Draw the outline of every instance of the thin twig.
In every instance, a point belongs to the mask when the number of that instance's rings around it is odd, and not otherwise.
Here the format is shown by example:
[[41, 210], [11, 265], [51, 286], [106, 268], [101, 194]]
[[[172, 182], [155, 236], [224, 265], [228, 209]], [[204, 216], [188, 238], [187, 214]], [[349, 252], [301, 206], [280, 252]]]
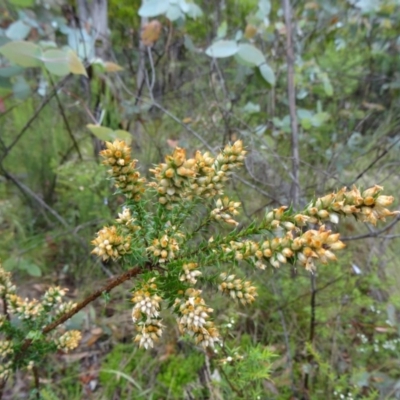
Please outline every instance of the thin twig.
[[299, 167], [300, 163], [299, 158], [299, 150], [298, 127], [296, 111], [296, 98], [294, 78], [294, 52], [292, 40], [292, 32], [291, 9], [290, 0], [282, 0], [282, 5], [284, 12], [286, 31], [286, 45], [287, 67], [287, 85], [289, 109], [291, 124], [291, 140], [292, 162], [292, 170], [293, 180], [291, 188], [291, 196], [293, 204], [296, 208], [299, 202], [300, 189], [299, 178]]
[[18, 142], [21, 138], [26, 132], [50, 100], [55, 96], [57, 92], [67, 81], [70, 78], [71, 74], [69, 74], [59, 82], [55, 88], [44, 98], [42, 102], [35, 111], [31, 117], [26, 123], [19, 133], [16, 136], [10, 145], [6, 148], [0, 163], [5, 159], [11, 150]]
[[[293, 369], [293, 361], [291, 352], [290, 348], [290, 344], [289, 335], [285, 318], [282, 309], [279, 309], [278, 311], [281, 321], [286, 350], [287, 360], [288, 367], [291, 380], [291, 389], [294, 397], [296, 397], [296, 392], [294, 376]], [[274, 293], [276, 297], [281, 297], [282, 295], [281, 291], [277, 289], [276, 284], [275, 286], [276, 279], [272, 283], [272, 288]], [[279, 275], [274, 276], [277, 277]]]
[[[311, 347], [313, 343], [315, 335], [316, 313], [316, 296], [317, 292], [316, 287], [316, 276], [313, 272], [310, 276], [311, 289], [310, 306], [310, 325], [309, 342]], [[309, 390], [309, 386], [310, 370], [306, 370], [304, 380], [304, 388], [307, 393]], [[313, 358], [312, 354], [308, 354], [308, 361], [310, 364]]]
[[80, 160], [84, 159], [83, 158], [77, 142], [73, 134], [67, 118], [65, 113], [64, 108], [62, 105], [56, 89], [55, 83], [50, 74], [48, 74], [49, 79], [55, 92], [55, 96], [61, 115], [65, 125], [67, 131], [71, 139], [76, 150]]
[[38, 368], [35, 366], [33, 366], [32, 370], [34, 378], [34, 385], [36, 392], [36, 399], [40, 400], [41, 396], [40, 395], [40, 384]]
[[42, 199], [28, 187], [25, 185], [12, 175], [10, 174], [2, 168], [4, 176], [8, 179], [12, 181], [22, 192], [28, 195], [32, 198], [38, 203], [52, 215], [65, 227], [69, 227], [68, 223], [52, 208]]
[[400, 141], [400, 135], [397, 140], [396, 140], [375, 159], [361, 172], [360, 172], [352, 182], [352, 183], [347, 186], [351, 186], [356, 182], [369, 170], [380, 160], [390, 152]]
[[395, 218], [387, 225], [381, 229], [376, 231], [372, 230], [371, 229], [369, 233], [353, 236], [343, 237], [340, 238], [341, 241], [347, 241], [364, 239], [366, 238], [377, 237], [379, 236], [390, 229], [400, 221], [400, 214]]

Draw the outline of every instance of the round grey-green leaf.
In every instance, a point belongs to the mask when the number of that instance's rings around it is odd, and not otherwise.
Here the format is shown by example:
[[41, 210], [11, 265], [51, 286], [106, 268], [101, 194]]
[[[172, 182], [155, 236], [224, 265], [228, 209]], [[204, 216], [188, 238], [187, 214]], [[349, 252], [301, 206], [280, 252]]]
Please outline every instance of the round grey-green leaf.
[[205, 53], [209, 56], [215, 58], [224, 58], [229, 57], [235, 55], [238, 51], [238, 46], [236, 42], [237, 41], [229, 40], [219, 40], [206, 49]]
[[58, 76], [67, 76], [70, 72], [69, 61], [68, 56], [65, 51], [58, 49], [49, 49], [44, 52], [42, 59], [47, 70], [51, 73]]
[[184, 15], [181, 9], [178, 5], [172, 5], [174, 4], [170, 5], [165, 15], [170, 21], [176, 21], [180, 18], [184, 17]]
[[166, 13], [170, 5], [168, 0], [146, 0], [139, 9], [138, 14], [142, 17], [155, 17]]
[[276, 81], [274, 72], [268, 64], [265, 63], [261, 65], [260, 64], [259, 69], [261, 74], [264, 79], [272, 86], [274, 86]]
[[5, 32], [7, 37], [12, 40], [24, 40], [29, 34], [31, 30], [31, 27], [21, 20], [19, 20], [14, 22], [7, 28], [6, 32]]
[[1, 54], [14, 63], [22, 67], [36, 67], [41, 65], [41, 50], [39, 46], [31, 42], [23, 41], [12, 41], [7, 43], [0, 47], [0, 54]]
[[200, 7], [194, 3], [189, 3], [189, 10], [187, 11], [187, 15], [192, 18], [195, 19], [198, 17], [200, 17], [204, 14], [203, 13]]
[[236, 56], [244, 61], [250, 65], [254, 66], [258, 66], [262, 64], [266, 61], [264, 56], [262, 52], [254, 46], [250, 44], [240, 44], [238, 47], [238, 51], [236, 55]]

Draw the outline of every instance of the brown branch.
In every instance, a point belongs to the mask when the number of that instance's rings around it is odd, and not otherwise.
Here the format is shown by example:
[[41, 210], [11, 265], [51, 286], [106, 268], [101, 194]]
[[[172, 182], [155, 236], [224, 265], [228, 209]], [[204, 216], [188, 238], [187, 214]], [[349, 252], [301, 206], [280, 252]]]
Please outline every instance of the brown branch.
[[287, 85], [289, 109], [291, 124], [291, 133], [292, 169], [292, 174], [291, 197], [293, 205], [296, 207], [299, 202], [300, 187], [299, 180], [299, 166], [300, 162], [299, 157], [299, 150], [298, 127], [296, 111], [296, 98], [294, 78], [294, 52], [292, 40], [293, 35], [292, 32], [291, 9], [290, 0], [282, 0], [282, 7], [284, 11], [286, 34], [286, 46], [287, 68]]
[[342, 237], [339, 239], [342, 241], [347, 241], [363, 239], [367, 238], [378, 237], [383, 233], [389, 230], [400, 221], [400, 214], [387, 225], [381, 229], [376, 231], [372, 230], [371, 232], [354, 236]]
[[34, 378], [34, 386], [36, 390], [36, 399], [40, 400], [41, 396], [40, 395], [40, 387], [39, 372], [37, 367], [35, 366], [33, 366], [32, 370]]
[[[114, 288], [120, 285], [126, 281], [138, 275], [143, 271], [143, 267], [134, 267], [116, 278], [103, 287], [97, 290], [90, 295], [85, 299], [76, 305], [73, 309], [66, 313], [61, 316], [60, 318], [48, 325], [43, 328], [42, 333], [44, 335], [50, 332], [60, 325], [65, 322], [84, 308], [89, 304], [105, 293], [109, 292]], [[17, 356], [16, 355], [16, 360], [21, 359], [25, 351], [30, 347], [32, 343], [32, 339], [26, 339], [22, 345], [20, 350]]]

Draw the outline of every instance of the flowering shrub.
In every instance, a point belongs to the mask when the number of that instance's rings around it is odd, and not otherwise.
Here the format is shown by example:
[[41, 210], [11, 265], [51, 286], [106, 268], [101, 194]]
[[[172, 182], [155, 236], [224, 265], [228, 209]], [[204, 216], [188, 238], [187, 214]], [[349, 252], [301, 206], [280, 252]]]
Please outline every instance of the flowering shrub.
[[[226, 235], [208, 237], [206, 228], [213, 224], [239, 225], [235, 218], [239, 213], [240, 202], [236, 202], [223, 195], [224, 186], [229, 177], [229, 173], [242, 165], [246, 152], [240, 140], [225, 147], [217, 157], [197, 151], [194, 158], [187, 158], [185, 150], [178, 148], [160, 164], [150, 170], [154, 178], [148, 184], [136, 169], [137, 161], [130, 158], [130, 148], [122, 142], [107, 143], [107, 149], [101, 152], [104, 164], [111, 167], [109, 171], [119, 191], [127, 196], [125, 208], [114, 226], [102, 228], [93, 242], [94, 248], [93, 253], [103, 258], [122, 258], [123, 264], [141, 266], [142, 278], [136, 282], [132, 298], [133, 306], [132, 318], [138, 331], [135, 341], [145, 348], [152, 347], [162, 334], [163, 327], [159, 313], [163, 307], [169, 308], [176, 317], [180, 332], [194, 337], [196, 343], [206, 346], [212, 346], [221, 339], [212, 319], [212, 308], [208, 307], [196, 285], [215, 265], [226, 265], [227, 270], [221, 271], [218, 280], [219, 291], [244, 304], [251, 304], [257, 296], [256, 287], [249, 281], [239, 278], [229, 272], [230, 267], [243, 262], [262, 270], [269, 266], [277, 268], [284, 264], [300, 265], [312, 273], [318, 263], [324, 264], [336, 259], [335, 252], [346, 247], [339, 239], [339, 235], [326, 227], [325, 222], [338, 223], [341, 217], [352, 215], [361, 220], [372, 224], [396, 213], [385, 208], [393, 203], [393, 197], [381, 195], [382, 187], [376, 186], [361, 193], [355, 186], [350, 191], [345, 188], [312, 201], [301, 213], [285, 206], [272, 210], [259, 222]], [[194, 215], [199, 222], [193, 221]], [[151, 199], [159, 200], [152, 203]]]
[[[78, 304], [64, 303], [65, 290], [56, 287], [48, 289], [40, 301], [18, 298], [9, 273], [0, 268], [0, 296], [4, 313], [0, 318], [0, 378], [4, 387], [8, 376], [18, 368], [29, 366], [43, 358], [44, 354], [60, 349], [67, 351], [78, 346], [80, 332], [63, 330], [63, 323], [96, 298], [129, 279], [136, 278], [132, 292], [132, 319], [137, 331], [134, 341], [145, 349], [153, 347], [163, 334], [162, 309], [169, 309], [175, 317], [181, 334], [187, 334], [203, 347], [212, 347], [222, 339], [213, 319], [213, 309], [208, 306], [201, 289], [203, 282], [213, 283], [222, 295], [226, 295], [245, 306], [257, 300], [257, 287], [243, 276], [232, 274], [234, 268], [245, 263], [254, 269], [278, 268], [286, 264], [302, 267], [313, 273], [317, 266], [336, 259], [336, 252], [345, 247], [338, 234], [328, 227], [351, 215], [361, 221], [374, 224], [399, 212], [387, 209], [393, 202], [393, 197], [381, 195], [383, 188], [378, 185], [361, 192], [356, 186], [350, 189], [344, 188], [312, 201], [300, 212], [286, 206], [267, 211], [263, 219], [242, 227], [236, 219], [239, 214], [240, 204], [224, 195], [224, 188], [231, 172], [241, 166], [246, 154], [241, 141], [228, 145], [214, 158], [210, 153], [196, 152], [193, 158], [187, 158], [185, 150], [178, 148], [160, 164], [151, 169], [152, 178], [149, 183], [137, 170], [137, 160], [131, 160], [131, 148], [123, 142], [117, 140], [113, 143], [106, 142], [107, 149], [100, 153], [118, 192], [126, 197], [126, 202], [114, 225], [103, 227], [92, 242], [94, 248], [92, 252], [104, 261], [117, 259], [126, 268], [126, 272]], [[225, 233], [230, 226], [235, 227], [231, 232]]]

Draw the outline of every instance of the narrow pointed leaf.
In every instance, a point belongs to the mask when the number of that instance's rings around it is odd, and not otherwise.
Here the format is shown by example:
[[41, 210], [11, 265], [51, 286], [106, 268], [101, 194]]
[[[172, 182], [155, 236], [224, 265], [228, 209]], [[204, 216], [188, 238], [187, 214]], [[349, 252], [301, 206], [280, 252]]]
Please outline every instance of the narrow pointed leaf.
[[82, 62], [73, 50], [69, 50], [67, 53], [68, 59], [69, 72], [70, 72], [77, 75], [82, 75], [87, 76], [87, 73], [85, 68]]
[[105, 71], [108, 72], [118, 72], [124, 70], [124, 68], [117, 64], [112, 62], [107, 62], [109, 61], [105, 62], [104, 63]]

